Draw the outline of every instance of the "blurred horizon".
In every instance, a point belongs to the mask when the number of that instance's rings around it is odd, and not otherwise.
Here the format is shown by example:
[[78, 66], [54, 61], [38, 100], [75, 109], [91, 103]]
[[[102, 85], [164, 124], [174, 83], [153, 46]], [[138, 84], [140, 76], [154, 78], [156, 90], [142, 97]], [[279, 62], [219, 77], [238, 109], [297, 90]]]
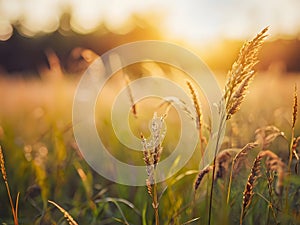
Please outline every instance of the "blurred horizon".
[[121, 44], [141, 40], [162, 40], [172, 42], [192, 50], [204, 60], [212, 70], [224, 72], [228, 70], [235, 59], [243, 42], [250, 39], [266, 26], [270, 27], [268, 40], [262, 51], [258, 68], [260, 70], [276, 69], [286, 72], [300, 72], [300, 48], [300, 15], [297, 11], [300, 6], [300, 2], [292, 0], [284, 1], [279, 0], [271, 1], [242, 1], [230, 0], [226, 1], [208, 0], [199, 1], [193, 0], [188, 2], [167, 0], [162, 2], [157, 0], [137, 1], [121, 1], [113, 0], [109, 2], [93, 0], [84, 1], [70, 0], [28, 0], [24, 1], [14, 0], [1, 0], [0, 5], [0, 75], [19, 76], [40, 75], [51, 66], [49, 55], [53, 56], [60, 65], [63, 72], [68, 74], [81, 73], [83, 69], [81, 52], [85, 49], [89, 49], [99, 55]]
[[[78, 0], [0, 0], [1, 23], [0, 38], [3, 41], [8, 39], [12, 33], [12, 25], [17, 26], [19, 31], [23, 36], [30, 37], [39, 34], [51, 33], [57, 30], [62, 32], [71, 30], [80, 34], [88, 34], [98, 30], [103, 25], [111, 32], [121, 34], [125, 34], [129, 32], [139, 25], [133, 15], [141, 16], [152, 23], [167, 39], [175, 39], [184, 40], [191, 43], [197, 44], [221, 38], [230, 39], [249, 39], [257, 32], [267, 26], [271, 26], [274, 37], [282, 37], [286, 38], [295, 37], [300, 37], [300, 17], [298, 10], [300, 7], [300, 2], [296, 0], [271, 0], [261, 1], [255, 0], [250, 2], [245, 0], [229, 0], [225, 1], [213, 0], [191, 0], [187, 2], [180, 0], [173, 1], [169, 0], [162, 1], [154, 0], [147, 0], [143, 1], [135, 0], [112, 0], [108, 3], [103, 0], [88, 0], [83, 2]], [[64, 18], [65, 15], [69, 15], [69, 23], [65, 23]]]

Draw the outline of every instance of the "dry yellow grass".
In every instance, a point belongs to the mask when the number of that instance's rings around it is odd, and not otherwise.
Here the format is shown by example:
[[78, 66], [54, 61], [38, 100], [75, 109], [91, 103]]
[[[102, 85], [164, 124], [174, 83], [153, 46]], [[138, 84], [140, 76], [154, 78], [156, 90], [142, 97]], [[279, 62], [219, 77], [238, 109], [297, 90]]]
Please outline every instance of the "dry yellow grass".
[[78, 224], [68, 212], [63, 208], [56, 203], [52, 201], [48, 200], [48, 202], [52, 204], [62, 212], [64, 216], [67, 220], [69, 224], [70, 225], [78, 225]]
[[196, 118], [196, 126], [198, 130], [199, 134], [200, 148], [201, 156], [203, 156], [204, 152], [204, 139], [202, 131], [203, 123], [203, 116], [201, 107], [201, 103], [200, 103], [197, 90], [195, 88], [191, 82], [192, 81], [186, 80], [186, 83], [189, 89], [191, 96], [192, 102], [193, 100], [193, 105], [195, 110]]

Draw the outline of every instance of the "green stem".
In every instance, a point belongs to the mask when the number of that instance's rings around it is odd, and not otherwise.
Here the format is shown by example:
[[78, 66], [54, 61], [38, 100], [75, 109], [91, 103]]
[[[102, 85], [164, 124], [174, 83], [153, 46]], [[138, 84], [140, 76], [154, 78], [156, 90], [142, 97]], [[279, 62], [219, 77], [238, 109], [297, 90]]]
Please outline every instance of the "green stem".
[[159, 218], [158, 205], [157, 198], [156, 183], [154, 186], [154, 202], [153, 200], [154, 206], [153, 205], [155, 212], [155, 219], [156, 223], [154, 224], [159, 225]]
[[153, 203], [152, 201], [152, 206], [154, 210], [155, 216], [155, 225], [159, 225], [159, 215], [158, 208], [159, 204], [158, 201], [157, 189], [157, 185], [155, 176], [155, 172], [154, 174], [154, 178], [153, 191], [152, 199]]
[[232, 162], [230, 174], [229, 179], [228, 188], [227, 193], [227, 197], [226, 202], [228, 206], [229, 202], [231, 190], [232, 179], [233, 173], [234, 162]]
[[209, 206], [208, 221], [208, 225], [212, 224], [211, 223], [212, 204], [213, 196], [214, 183], [215, 171], [216, 157], [219, 147], [220, 141], [220, 137], [226, 122], [224, 113], [222, 113], [220, 124], [218, 131], [217, 140], [216, 146], [214, 154], [213, 166], [213, 170], [211, 182], [210, 196], [209, 201]]
[[[265, 198], [262, 194], [258, 193], [254, 193], [256, 194], [266, 201], [268, 204], [268, 216], [269, 218], [269, 214], [270, 210], [271, 210], [273, 217], [276, 222], [277, 225], [278, 223], [278, 222], [276, 218], [276, 216], [272, 202]], [[267, 224], [269, 224], [268, 222]]]
[[285, 204], [285, 208], [287, 212], [289, 210], [288, 205], [288, 197], [290, 185], [291, 168], [292, 160], [293, 150], [293, 146], [294, 138], [295, 134], [294, 127], [292, 127], [291, 139], [289, 149], [289, 156], [288, 167], [287, 182], [286, 189]]

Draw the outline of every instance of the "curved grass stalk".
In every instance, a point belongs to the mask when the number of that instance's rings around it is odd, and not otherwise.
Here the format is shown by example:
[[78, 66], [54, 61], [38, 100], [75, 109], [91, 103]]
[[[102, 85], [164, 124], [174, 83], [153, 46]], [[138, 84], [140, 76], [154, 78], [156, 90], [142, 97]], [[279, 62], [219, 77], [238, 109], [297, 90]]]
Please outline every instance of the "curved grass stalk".
[[292, 114], [292, 124], [291, 139], [289, 148], [289, 152], [288, 171], [288, 178], [286, 187], [285, 206], [286, 211], [290, 210], [289, 209], [288, 201], [288, 197], [290, 186], [291, 167], [292, 163], [293, 152], [295, 135], [295, 126], [297, 119], [297, 115], [298, 111], [297, 109], [298, 105], [297, 88], [297, 87], [295, 83], [294, 94], [294, 98]]
[[216, 157], [220, 143], [220, 137], [223, 130], [227, 121], [239, 110], [241, 105], [244, 100], [247, 91], [249, 86], [255, 75], [254, 67], [258, 62], [258, 54], [262, 44], [266, 36], [266, 32], [268, 31], [268, 26], [259, 33], [250, 41], [246, 42], [243, 46], [240, 51], [237, 59], [232, 66], [228, 73], [228, 77], [226, 83], [223, 97], [220, 101], [225, 104], [225, 113], [221, 108], [218, 110], [222, 110], [220, 114], [221, 121], [219, 126], [216, 146], [214, 154], [212, 179], [210, 192], [209, 207], [209, 213], [208, 224], [210, 225], [211, 221], [212, 204], [214, 184], [215, 169], [216, 161]]
[[226, 201], [228, 205], [229, 203], [230, 195], [231, 191], [232, 179], [233, 175], [234, 167], [238, 161], [240, 159], [247, 154], [248, 151], [253, 148], [257, 146], [257, 144], [255, 143], [248, 143], [243, 149], [236, 154], [232, 161], [230, 173], [228, 187], [227, 192], [227, 196]]
[[[117, 199], [111, 198], [106, 198], [103, 200], [96, 201], [98, 202], [96, 203], [101, 202], [109, 203], [110, 202], [114, 204], [120, 213], [122, 218], [123, 218], [124, 222], [124, 224], [129, 225], [129, 224], [125, 216], [125, 215], [120, 206], [118, 203], [119, 202], [115, 200]], [[121, 221], [120, 219], [119, 223]]]
[[183, 223], [182, 225], [185, 225], [190, 224], [194, 222], [199, 220], [201, 217], [196, 217], [198, 218], [194, 218], [188, 221]]
[[222, 114], [217, 136], [217, 141], [214, 154], [213, 167], [211, 182], [210, 195], [209, 200], [209, 204], [208, 221], [208, 225], [212, 224], [211, 223], [212, 206], [213, 194], [214, 184], [214, 180], [216, 169], [216, 159], [217, 153], [219, 149], [220, 141], [220, 137], [225, 127], [226, 121], [226, 117], [225, 119], [226, 114], [223, 112], [221, 112]]
[[158, 200], [159, 198], [159, 202], [160, 200], [168, 188], [168, 187], [173, 185], [184, 178], [189, 175], [193, 175], [198, 173], [198, 171], [196, 170], [190, 170], [186, 171], [186, 172], [179, 175], [173, 180], [171, 181], [169, 185], [166, 185], [166, 186], [162, 191], [160, 194]]
[[[134, 206], [134, 204], [125, 199], [121, 198], [117, 198], [108, 197], [101, 199], [95, 201], [95, 203], [99, 203], [101, 202], [106, 203], [111, 202], [115, 204], [116, 206], [116, 203], [119, 205], [118, 203], [122, 203], [126, 205], [130, 208], [134, 210], [133, 211], [138, 215], [141, 216], [141, 212]], [[122, 212], [123, 213], [119, 212], [124, 215], [124, 213]], [[122, 208], [117, 208], [120, 209]]]
[[64, 216], [68, 222], [69, 224], [70, 225], [78, 225], [78, 224], [73, 218], [66, 210], [56, 203], [50, 200], [47, 201], [50, 203], [60, 210], [64, 215]]

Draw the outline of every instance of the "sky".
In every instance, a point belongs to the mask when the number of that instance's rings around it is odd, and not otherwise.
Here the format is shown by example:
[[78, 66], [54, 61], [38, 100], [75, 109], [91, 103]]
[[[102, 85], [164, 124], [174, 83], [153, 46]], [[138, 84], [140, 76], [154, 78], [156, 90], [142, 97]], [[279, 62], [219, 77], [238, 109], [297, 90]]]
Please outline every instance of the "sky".
[[271, 34], [283, 36], [300, 36], [300, 0], [294, 0], [194, 0], [91, 0], [0, 0], [0, 40], [5, 41], [11, 36], [12, 28], [11, 24], [21, 21], [21, 32], [28, 36], [41, 32], [49, 33], [55, 31], [58, 27], [60, 15], [68, 9], [71, 13], [71, 26], [74, 31], [81, 33], [88, 33], [95, 30], [98, 25], [103, 22], [111, 31], [115, 32], [126, 33], [135, 26], [130, 23], [129, 17], [132, 13], [147, 14], [154, 12], [162, 15], [160, 20], [153, 18], [155, 24], [163, 33], [168, 38], [180, 39], [190, 42], [198, 42], [216, 39], [220, 37], [242, 39], [251, 37], [265, 27], [270, 25]]

